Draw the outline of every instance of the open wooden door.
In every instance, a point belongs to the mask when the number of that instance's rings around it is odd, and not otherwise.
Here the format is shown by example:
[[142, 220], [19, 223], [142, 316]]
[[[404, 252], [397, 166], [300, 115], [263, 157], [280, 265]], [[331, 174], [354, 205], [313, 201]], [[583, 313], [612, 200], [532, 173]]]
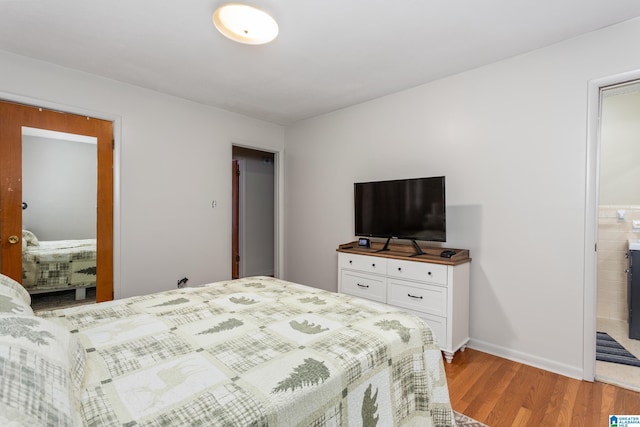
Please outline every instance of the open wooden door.
[[113, 129], [112, 122], [83, 116], [14, 103], [0, 101], [0, 272], [20, 282], [22, 278], [22, 126], [97, 137], [97, 188], [97, 239], [96, 302], [113, 300]]

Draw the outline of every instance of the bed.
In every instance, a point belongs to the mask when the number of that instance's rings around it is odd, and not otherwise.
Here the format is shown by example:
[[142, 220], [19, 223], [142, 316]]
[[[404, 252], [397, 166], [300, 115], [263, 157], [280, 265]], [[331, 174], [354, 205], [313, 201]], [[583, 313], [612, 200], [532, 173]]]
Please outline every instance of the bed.
[[31, 232], [23, 229], [22, 262], [23, 268], [22, 281], [25, 288], [32, 294], [44, 292], [49, 292], [76, 289], [76, 299], [83, 299], [87, 288], [96, 286], [96, 239], [41, 241]]
[[0, 276], [0, 344], [0, 425], [16, 425], [167, 426], [201, 425], [206, 426], [454, 426], [454, 421], [440, 349], [429, 327], [419, 318], [384, 305], [268, 277], [255, 277], [221, 282], [102, 303], [32, 314], [29, 304], [29, 294], [13, 280]]

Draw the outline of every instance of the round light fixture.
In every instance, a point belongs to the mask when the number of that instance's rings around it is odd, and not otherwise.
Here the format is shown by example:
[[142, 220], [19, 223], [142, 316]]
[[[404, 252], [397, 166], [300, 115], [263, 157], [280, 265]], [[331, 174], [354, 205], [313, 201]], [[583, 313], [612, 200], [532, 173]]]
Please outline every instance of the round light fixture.
[[268, 43], [274, 39], [278, 35], [279, 29], [278, 25], [274, 19], [270, 15], [263, 11], [254, 7], [243, 4], [231, 3], [219, 7], [214, 13], [212, 19], [215, 26], [223, 35], [235, 41], [242, 43], [255, 45]]

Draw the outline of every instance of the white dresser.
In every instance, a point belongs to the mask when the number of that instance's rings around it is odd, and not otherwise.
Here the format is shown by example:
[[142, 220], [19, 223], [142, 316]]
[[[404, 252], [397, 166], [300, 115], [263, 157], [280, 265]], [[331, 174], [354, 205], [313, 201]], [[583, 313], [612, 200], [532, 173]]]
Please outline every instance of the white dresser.
[[355, 243], [341, 245], [338, 249], [338, 291], [344, 293], [399, 307], [424, 319], [433, 330], [448, 362], [452, 361], [454, 353], [458, 350], [464, 351], [469, 340], [469, 278], [470, 260], [468, 250], [455, 249], [456, 253], [452, 258], [442, 258], [438, 255], [444, 248], [423, 248], [425, 255], [411, 256], [410, 249], [403, 245], [392, 247], [388, 251], [376, 252], [376, 248], [361, 248]]

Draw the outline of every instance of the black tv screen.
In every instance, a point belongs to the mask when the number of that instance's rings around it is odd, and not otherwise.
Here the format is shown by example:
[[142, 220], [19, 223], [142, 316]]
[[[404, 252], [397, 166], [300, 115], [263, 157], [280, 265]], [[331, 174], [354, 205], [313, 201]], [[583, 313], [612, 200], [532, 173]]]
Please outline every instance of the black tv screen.
[[355, 236], [393, 238], [442, 242], [446, 241], [445, 177], [420, 178], [370, 182], [354, 183], [355, 215]]

